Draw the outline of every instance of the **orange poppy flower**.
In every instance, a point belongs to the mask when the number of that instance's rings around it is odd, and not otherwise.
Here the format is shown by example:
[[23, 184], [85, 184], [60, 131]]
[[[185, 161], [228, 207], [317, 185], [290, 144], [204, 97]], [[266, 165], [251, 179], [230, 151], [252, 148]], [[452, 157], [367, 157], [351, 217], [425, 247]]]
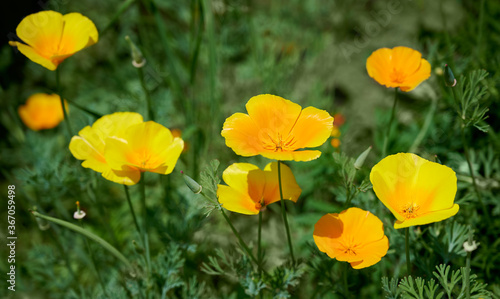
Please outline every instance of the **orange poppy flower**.
[[368, 267], [373, 265], [380, 261], [382, 257], [386, 255], [389, 247], [389, 242], [384, 233], [383, 224], [379, 218], [367, 211], [354, 207], [343, 211], [339, 214], [335, 213], [330, 213], [323, 216], [315, 225], [313, 236], [314, 240], [320, 251], [325, 252], [330, 258], [342, 261], [349, 262], [354, 269], [359, 269]]
[[18, 48], [19, 51], [31, 60], [50, 70], [55, 70], [62, 61], [79, 51], [94, 44], [98, 41], [98, 32], [93, 22], [89, 19], [79, 13], [71, 13], [64, 15], [54, 11], [43, 11], [26, 16], [17, 27], [16, 32], [18, 36], [24, 43], [12, 41], [9, 44]]
[[385, 158], [373, 167], [370, 174], [370, 179], [373, 185], [373, 189], [377, 196], [382, 202], [393, 214], [397, 220], [394, 226], [397, 229], [411, 226], [420, 225], [441, 221], [455, 215], [459, 209], [459, 205], [453, 203], [457, 189], [457, 178], [455, 172], [449, 167], [426, 160], [414, 154], [408, 153], [399, 153]]
[[[25, 105], [21, 105], [18, 109], [18, 114], [25, 125], [31, 129], [36, 131], [44, 129], [50, 129], [56, 127], [64, 118], [63, 112], [61, 105], [60, 97], [55, 94], [50, 94], [38, 93], [30, 96], [27, 100]], [[67, 106], [66, 100], [65, 105]]]
[[303, 161], [308, 161], [318, 158], [322, 153], [317, 150], [301, 150], [305, 148], [317, 147], [323, 144], [330, 136], [333, 125], [333, 119], [328, 112], [312, 107], [303, 108], [299, 105], [278, 96], [266, 94], [253, 97], [247, 102], [246, 107], [248, 114], [236, 113], [226, 119], [221, 134], [225, 139], [227, 146], [233, 149], [236, 154], [246, 157], [250, 156], [261, 155], [269, 159]]
[[407, 92], [412, 90], [422, 82], [430, 77], [431, 73], [431, 67], [428, 61], [422, 58], [420, 52], [407, 47], [396, 47], [392, 49], [382, 48], [377, 50], [371, 54], [367, 60], [366, 66], [369, 76], [376, 80], [380, 84], [389, 87], [399, 88], [403, 91]]
[[[262, 170], [253, 164], [245, 163], [235, 163], [228, 167], [223, 173], [224, 182], [229, 185], [218, 185], [217, 196], [222, 206], [228, 210], [239, 213], [248, 215], [257, 214], [264, 209], [268, 205], [275, 202], [280, 201], [280, 197], [278, 177], [278, 166], [277, 162], [271, 162]], [[283, 198], [291, 201], [296, 202], [302, 191], [298, 185], [292, 172], [286, 165], [281, 164], [281, 177], [283, 194]]]

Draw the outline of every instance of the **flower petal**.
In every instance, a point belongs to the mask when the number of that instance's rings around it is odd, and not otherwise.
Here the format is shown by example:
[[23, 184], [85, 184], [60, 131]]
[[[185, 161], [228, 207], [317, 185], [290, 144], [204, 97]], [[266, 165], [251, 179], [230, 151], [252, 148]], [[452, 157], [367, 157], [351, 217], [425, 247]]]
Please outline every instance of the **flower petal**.
[[419, 68], [412, 74], [408, 76], [405, 80], [403, 84], [408, 86], [400, 86], [401, 90], [406, 92], [412, 90], [416, 87], [422, 82], [429, 78], [431, 74], [431, 67], [430, 63], [426, 60], [425, 59], [421, 59], [421, 63]]
[[389, 243], [388, 238], [384, 235], [382, 239], [368, 244], [358, 249], [357, 254], [363, 257], [362, 261], [355, 262], [351, 262], [351, 266], [355, 269], [360, 269], [368, 267], [373, 265], [379, 262], [381, 258], [385, 256], [387, 252], [389, 247]]
[[396, 229], [408, 227], [427, 224], [441, 221], [451, 217], [458, 213], [459, 209], [459, 204], [454, 204], [451, 208], [443, 210], [429, 212], [429, 213], [419, 215], [418, 217], [410, 219], [406, 219], [403, 221], [398, 220], [394, 225], [395, 230]]
[[41, 65], [49, 70], [53, 71], [57, 68], [58, 64], [57, 64], [50, 59], [43, 56], [30, 46], [19, 42], [10, 42], [8, 43], [12, 46], [16, 46], [20, 52], [24, 55], [29, 59], [34, 62]]
[[289, 135], [293, 136], [293, 146], [296, 149], [310, 147], [317, 147], [322, 145], [331, 135], [333, 128], [333, 118], [327, 111], [318, 109], [313, 107], [308, 107], [303, 109], [294, 126]]
[[338, 214], [329, 213], [321, 217], [315, 225], [314, 227], [313, 238], [320, 251], [324, 252], [331, 258], [335, 258], [338, 254], [337, 250], [338, 245], [336, 240], [340, 238], [344, 230], [344, 226], [341, 220], [339, 219]]
[[375, 51], [368, 57], [366, 65], [367, 71], [370, 77], [372, 78], [380, 84], [389, 87], [396, 87], [391, 81], [388, 70], [392, 70], [392, 50], [388, 48], [382, 48]]
[[383, 224], [381, 220], [368, 211], [363, 210], [359, 208], [354, 207], [346, 210], [340, 213], [339, 216], [344, 225], [344, 230], [343, 234], [349, 238], [355, 243], [363, 244], [373, 242], [381, 239], [384, 235]]
[[63, 16], [64, 25], [64, 29], [62, 35], [59, 48], [59, 54], [72, 54], [94, 44], [98, 42], [98, 33], [96, 27], [92, 21], [88, 17], [84, 16], [79, 13], [70, 13]]
[[63, 29], [63, 16], [59, 12], [51, 11], [43, 11], [26, 16], [17, 27], [16, 32], [19, 38], [34, 49], [43, 57], [50, 58], [53, 54], [57, 52]]
[[260, 210], [256, 208], [256, 203], [245, 193], [239, 191], [229, 186], [222, 185], [218, 185], [217, 194], [219, 201], [225, 209], [235, 212], [243, 214], [251, 215], [258, 214]]
[[249, 115], [241, 113], [235, 113], [224, 121], [223, 129], [221, 134], [225, 139], [226, 145], [232, 149], [237, 154], [245, 157], [257, 155], [263, 150], [259, 137], [260, 129], [251, 118]]
[[270, 159], [286, 161], [310, 161], [315, 159], [321, 156], [321, 151], [317, 150], [298, 150], [296, 151], [263, 151], [259, 153], [264, 157]]
[[248, 194], [251, 199], [256, 203], [260, 203], [262, 199], [264, 191], [264, 187], [266, 186], [266, 176], [263, 171], [256, 166], [252, 164], [248, 163], [234, 163], [224, 170], [223, 175], [223, 179], [225, 183], [234, 189], [244, 194]]

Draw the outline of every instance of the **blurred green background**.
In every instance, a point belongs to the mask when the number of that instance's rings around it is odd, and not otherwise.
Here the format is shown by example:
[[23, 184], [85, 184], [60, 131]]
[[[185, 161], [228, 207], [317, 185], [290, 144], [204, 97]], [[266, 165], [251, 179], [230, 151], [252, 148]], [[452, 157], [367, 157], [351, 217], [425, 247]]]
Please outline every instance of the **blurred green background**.
[[[244, 104], [253, 96], [270, 92], [300, 104], [302, 107], [313, 106], [334, 114], [341, 113], [346, 123], [341, 126], [341, 144], [337, 150], [327, 142], [320, 149], [324, 152], [319, 159], [307, 163], [289, 162], [304, 193], [295, 205], [286, 204], [297, 254], [307, 264], [321, 265], [326, 269], [308, 268], [287, 290], [293, 298], [339, 298], [341, 265], [318, 252], [311, 236], [316, 221], [327, 212], [340, 212], [345, 201], [342, 166], [331, 154], [341, 152], [354, 159], [371, 144], [374, 147], [356, 181], [358, 185], [378, 162], [394, 93], [367, 76], [366, 58], [379, 47], [408, 46], [420, 52], [432, 64], [432, 77], [410, 93], [400, 93], [396, 132], [390, 140], [388, 153], [412, 151], [433, 161], [435, 156], [459, 174], [458, 215], [447, 221], [415, 230], [416, 276], [432, 277], [434, 266], [444, 262], [455, 268], [465, 265], [464, 255], [446, 255], [437, 249], [445, 247], [432, 231], [442, 231], [453, 222], [473, 226], [482, 246], [473, 254], [473, 272], [499, 296], [500, 257], [498, 240], [500, 211], [499, 133], [500, 3], [496, 1], [41, 1], [8, 3], [0, 18], [5, 38], [0, 50], [0, 98], [1, 98], [0, 187], [7, 192], [7, 185], [16, 184], [17, 290], [15, 297], [2, 286], [0, 295], [14, 298], [92, 298], [102, 296], [82, 237], [65, 229], [37, 220], [27, 212], [36, 207], [40, 212], [72, 222], [77, 199], [87, 213], [85, 227], [104, 238], [134, 260], [140, 260], [131, 241], [137, 239], [122, 186], [105, 180], [90, 169], [83, 169], [67, 148], [70, 138], [61, 124], [55, 129], [33, 132], [23, 125], [16, 110], [34, 92], [56, 92], [55, 74], [28, 60], [6, 41], [13, 40], [16, 26], [25, 15], [49, 8], [64, 13], [79, 12], [93, 20], [100, 32], [99, 43], [69, 58], [59, 66], [64, 97], [102, 115], [125, 110], [146, 114], [145, 94], [130, 56], [127, 34], [142, 49], [148, 64], [143, 69], [147, 90], [150, 92], [157, 121], [170, 129], [179, 128], [188, 144], [173, 174], [161, 178], [147, 173], [148, 214], [151, 230], [151, 252], [157, 264], [157, 281], [172, 279], [167, 297], [234, 298], [248, 296], [244, 272], [214, 277], [201, 270], [216, 248], [239, 255], [236, 240], [218, 212], [206, 217], [201, 200], [186, 188], [178, 171], [183, 170], [195, 179], [212, 159], [220, 160], [220, 172], [233, 162], [251, 162], [263, 168], [269, 162], [261, 157], [241, 158], [225, 145], [220, 133], [224, 119], [236, 112], [245, 112]], [[443, 85], [442, 69], [447, 62], [458, 76], [482, 68], [490, 73], [485, 82], [490, 94], [483, 101], [490, 108], [487, 134], [472, 128], [468, 136], [477, 178], [494, 225], [487, 226], [472, 191], [451, 92]], [[404, 233], [392, 229], [393, 217], [371, 191], [359, 193], [352, 205], [371, 211], [384, 222], [391, 246], [387, 256], [377, 266], [357, 271], [349, 269], [350, 286], [357, 298], [381, 298], [381, 276], [404, 276]], [[286, 241], [278, 203], [264, 213], [263, 238], [267, 268], [271, 269], [286, 262]], [[140, 282], [120, 279], [118, 262], [93, 243], [92, 246], [107, 288], [118, 297], [137, 296]], [[257, 217], [232, 214], [230, 217], [247, 243], [256, 245]], [[70, 104], [70, 118], [75, 131], [92, 124], [96, 119]], [[6, 202], [0, 210], [0, 239], [6, 239]], [[7, 269], [7, 247], [0, 246], [0, 269]], [[417, 138], [426, 118], [431, 125], [422, 137]], [[130, 188], [134, 203], [139, 205], [137, 185]]]

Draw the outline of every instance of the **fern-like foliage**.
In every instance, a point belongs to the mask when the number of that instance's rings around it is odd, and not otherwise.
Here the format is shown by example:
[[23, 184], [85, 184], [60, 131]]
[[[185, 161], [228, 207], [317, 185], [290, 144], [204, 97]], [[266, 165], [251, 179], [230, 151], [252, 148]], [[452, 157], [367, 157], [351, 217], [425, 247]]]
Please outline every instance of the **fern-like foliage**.
[[414, 278], [411, 276], [405, 277], [398, 283], [397, 277], [390, 280], [385, 276], [382, 280], [382, 288], [385, 292], [386, 298], [393, 299], [440, 299], [444, 297], [449, 299], [453, 298], [460, 299], [467, 297], [467, 283], [470, 288], [470, 298], [476, 299], [483, 298], [492, 298], [492, 294], [486, 289], [487, 284], [476, 281], [477, 277], [474, 273], [467, 278], [466, 271], [468, 270], [464, 267], [450, 272], [450, 266], [445, 264], [440, 264], [433, 273], [437, 280], [432, 278], [427, 280], [420, 277]]
[[220, 182], [218, 171], [220, 164], [219, 160], [213, 159], [210, 163], [201, 174], [200, 179], [203, 190], [202, 194], [205, 200], [204, 207], [207, 218], [213, 211], [221, 208], [217, 198], [217, 189]]

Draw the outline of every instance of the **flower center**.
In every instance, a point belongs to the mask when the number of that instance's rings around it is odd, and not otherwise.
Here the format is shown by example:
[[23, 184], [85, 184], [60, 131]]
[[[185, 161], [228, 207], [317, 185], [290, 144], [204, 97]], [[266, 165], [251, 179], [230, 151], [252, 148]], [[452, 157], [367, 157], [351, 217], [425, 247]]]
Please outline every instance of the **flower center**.
[[274, 138], [269, 135], [268, 134], [269, 140], [265, 140], [263, 143], [264, 148], [275, 152], [280, 151], [280, 152], [287, 151], [292, 151], [296, 149], [292, 147], [296, 141], [294, 140], [294, 136], [288, 137], [288, 140], [284, 140], [283, 136], [279, 133], [278, 132], [277, 137]]
[[357, 255], [354, 249], [355, 246], [350, 246], [352, 245], [346, 246], [344, 244], [344, 252], [343, 250], [344, 254], [346, 254], [351, 256], [355, 256]]
[[416, 218], [418, 215], [417, 211], [420, 209], [420, 206], [415, 203], [412, 203], [405, 205], [401, 211], [401, 214], [407, 219], [409, 219]]
[[393, 68], [393, 72], [390, 74], [390, 78], [392, 82], [400, 84], [404, 82], [405, 76], [405, 74], [401, 71], [394, 69]]

